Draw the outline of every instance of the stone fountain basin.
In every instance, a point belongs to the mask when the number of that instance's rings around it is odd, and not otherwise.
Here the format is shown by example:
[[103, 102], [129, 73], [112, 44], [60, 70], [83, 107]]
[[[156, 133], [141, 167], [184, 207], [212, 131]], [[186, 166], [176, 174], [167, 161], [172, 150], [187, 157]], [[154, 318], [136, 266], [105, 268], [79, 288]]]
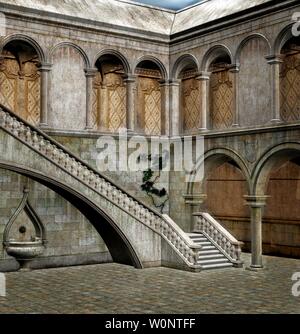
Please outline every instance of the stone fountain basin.
[[39, 256], [43, 254], [45, 247], [42, 241], [43, 240], [35, 240], [37, 241], [25, 242], [10, 241], [6, 247], [6, 250], [7, 254], [18, 259], [31, 259]]

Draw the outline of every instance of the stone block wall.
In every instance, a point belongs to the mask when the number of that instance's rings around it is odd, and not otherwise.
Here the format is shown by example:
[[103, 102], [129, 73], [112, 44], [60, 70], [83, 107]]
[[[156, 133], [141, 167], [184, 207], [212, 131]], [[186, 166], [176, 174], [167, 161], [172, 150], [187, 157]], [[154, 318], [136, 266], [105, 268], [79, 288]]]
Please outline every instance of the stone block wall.
[[[29, 202], [43, 223], [45, 228], [48, 242], [47, 247], [42, 257], [35, 260], [32, 265], [34, 268], [53, 267], [107, 262], [111, 261], [111, 257], [103, 241], [95, 229], [79, 211], [64, 199], [56, 193], [40, 184], [15, 173], [1, 169], [0, 172], [0, 191], [1, 195], [0, 206], [0, 271], [16, 270], [18, 266], [17, 262], [7, 254], [3, 247], [3, 233], [10, 218], [14, 214], [22, 199], [24, 186], [27, 186], [29, 190]], [[25, 223], [23, 215], [22, 218], [15, 221], [16, 226], [12, 229], [10, 237], [18, 240], [19, 236], [19, 227]]]

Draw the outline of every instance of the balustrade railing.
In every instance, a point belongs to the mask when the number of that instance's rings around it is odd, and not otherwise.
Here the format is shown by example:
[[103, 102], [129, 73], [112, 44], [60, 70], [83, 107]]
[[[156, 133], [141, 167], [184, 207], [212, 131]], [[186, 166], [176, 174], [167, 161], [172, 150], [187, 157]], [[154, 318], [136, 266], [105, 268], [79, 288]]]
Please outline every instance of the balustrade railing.
[[5, 107], [0, 106], [0, 127], [4, 130], [47, 159], [102, 196], [125, 212], [139, 221], [163, 237], [189, 267], [197, 268], [200, 267], [197, 263], [201, 246], [195, 244], [179, 227], [168, 215], [162, 215], [157, 211], [140, 202], [122, 188], [118, 186], [110, 179], [102, 175], [96, 170], [74, 155], [60, 144], [40, 130], [23, 120]]
[[243, 243], [239, 241], [234, 237], [222, 226], [208, 213], [200, 212], [198, 213], [194, 213], [195, 219], [193, 231], [196, 233], [202, 233], [234, 264], [239, 266], [242, 265], [241, 256], [241, 246]]

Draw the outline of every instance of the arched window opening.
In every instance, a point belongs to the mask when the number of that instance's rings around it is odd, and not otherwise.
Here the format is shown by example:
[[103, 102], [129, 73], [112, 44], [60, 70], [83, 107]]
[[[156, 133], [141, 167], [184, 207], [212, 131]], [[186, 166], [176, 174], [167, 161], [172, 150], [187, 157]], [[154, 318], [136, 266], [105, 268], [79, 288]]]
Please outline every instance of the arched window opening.
[[148, 135], [156, 135], [158, 136], [162, 134], [164, 121], [162, 113], [162, 99], [161, 88], [162, 74], [160, 68], [152, 61], [145, 60], [139, 63], [136, 69], [135, 73], [137, 77], [137, 129]]
[[234, 103], [234, 98], [233, 73], [229, 71], [231, 62], [229, 55], [225, 55], [219, 57], [212, 62], [209, 68], [209, 72], [211, 72], [210, 81], [210, 89], [209, 93], [210, 105], [210, 125], [212, 129], [223, 129], [231, 127], [233, 123]]
[[21, 117], [34, 125], [40, 124], [40, 74], [37, 68], [40, 64], [38, 55], [36, 51], [29, 43], [23, 41], [15, 40], [10, 42], [4, 47], [1, 55], [0, 56], [0, 103], [16, 113]]
[[280, 72], [280, 111], [282, 120], [286, 122], [291, 122], [295, 121], [300, 120], [300, 49], [299, 38], [294, 37], [289, 40], [283, 47], [281, 51], [282, 59], [283, 61], [281, 65]]
[[110, 55], [104, 55], [97, 60], [96, 64], [97, 72], [93, 82], [93, 102], [92, 125], [94, 129], [98, 129], [102, 131], [117, 132], [121, 129], [126, 127], [126, 86], [124, 82], [125, 71], [121, 61], [116, 56]]

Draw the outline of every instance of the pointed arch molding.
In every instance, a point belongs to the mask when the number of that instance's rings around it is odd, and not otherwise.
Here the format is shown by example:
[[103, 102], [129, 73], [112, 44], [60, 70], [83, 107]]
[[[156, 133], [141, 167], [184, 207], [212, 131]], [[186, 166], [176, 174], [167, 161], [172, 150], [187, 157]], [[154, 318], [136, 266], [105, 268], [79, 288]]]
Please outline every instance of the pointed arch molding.
[[13, 41], [22, 41], [27, 43], [32, 46], [37, 53], [38, 56], [41, 63], [45, 63], [46, 59], [45, 53], [41, 46], [32, 38], [26, 35], [20, 34], [13, 34], [7, 36], [0, 41], [0, 54], [1, 54], [4, 47], [9, 43]]
[[6, 247], [9, 243], [9, 235], [12, 227], [17, 218], [21, 213], [24, 209], [25, 214], [26, 213], [34, 227], [35, 228], [36, 236], [45, 244], [47, 240], [46, 237], [46, 231], [44, 226], [41, 220], [31, 205], [28, 199], [29, 194], [29, 190], [26, 188], [24, 188], [23, 195], [23, 197], [19, 205], [16, 210], [10, 218], [5, 228], [3, 235], [3, 243]]

